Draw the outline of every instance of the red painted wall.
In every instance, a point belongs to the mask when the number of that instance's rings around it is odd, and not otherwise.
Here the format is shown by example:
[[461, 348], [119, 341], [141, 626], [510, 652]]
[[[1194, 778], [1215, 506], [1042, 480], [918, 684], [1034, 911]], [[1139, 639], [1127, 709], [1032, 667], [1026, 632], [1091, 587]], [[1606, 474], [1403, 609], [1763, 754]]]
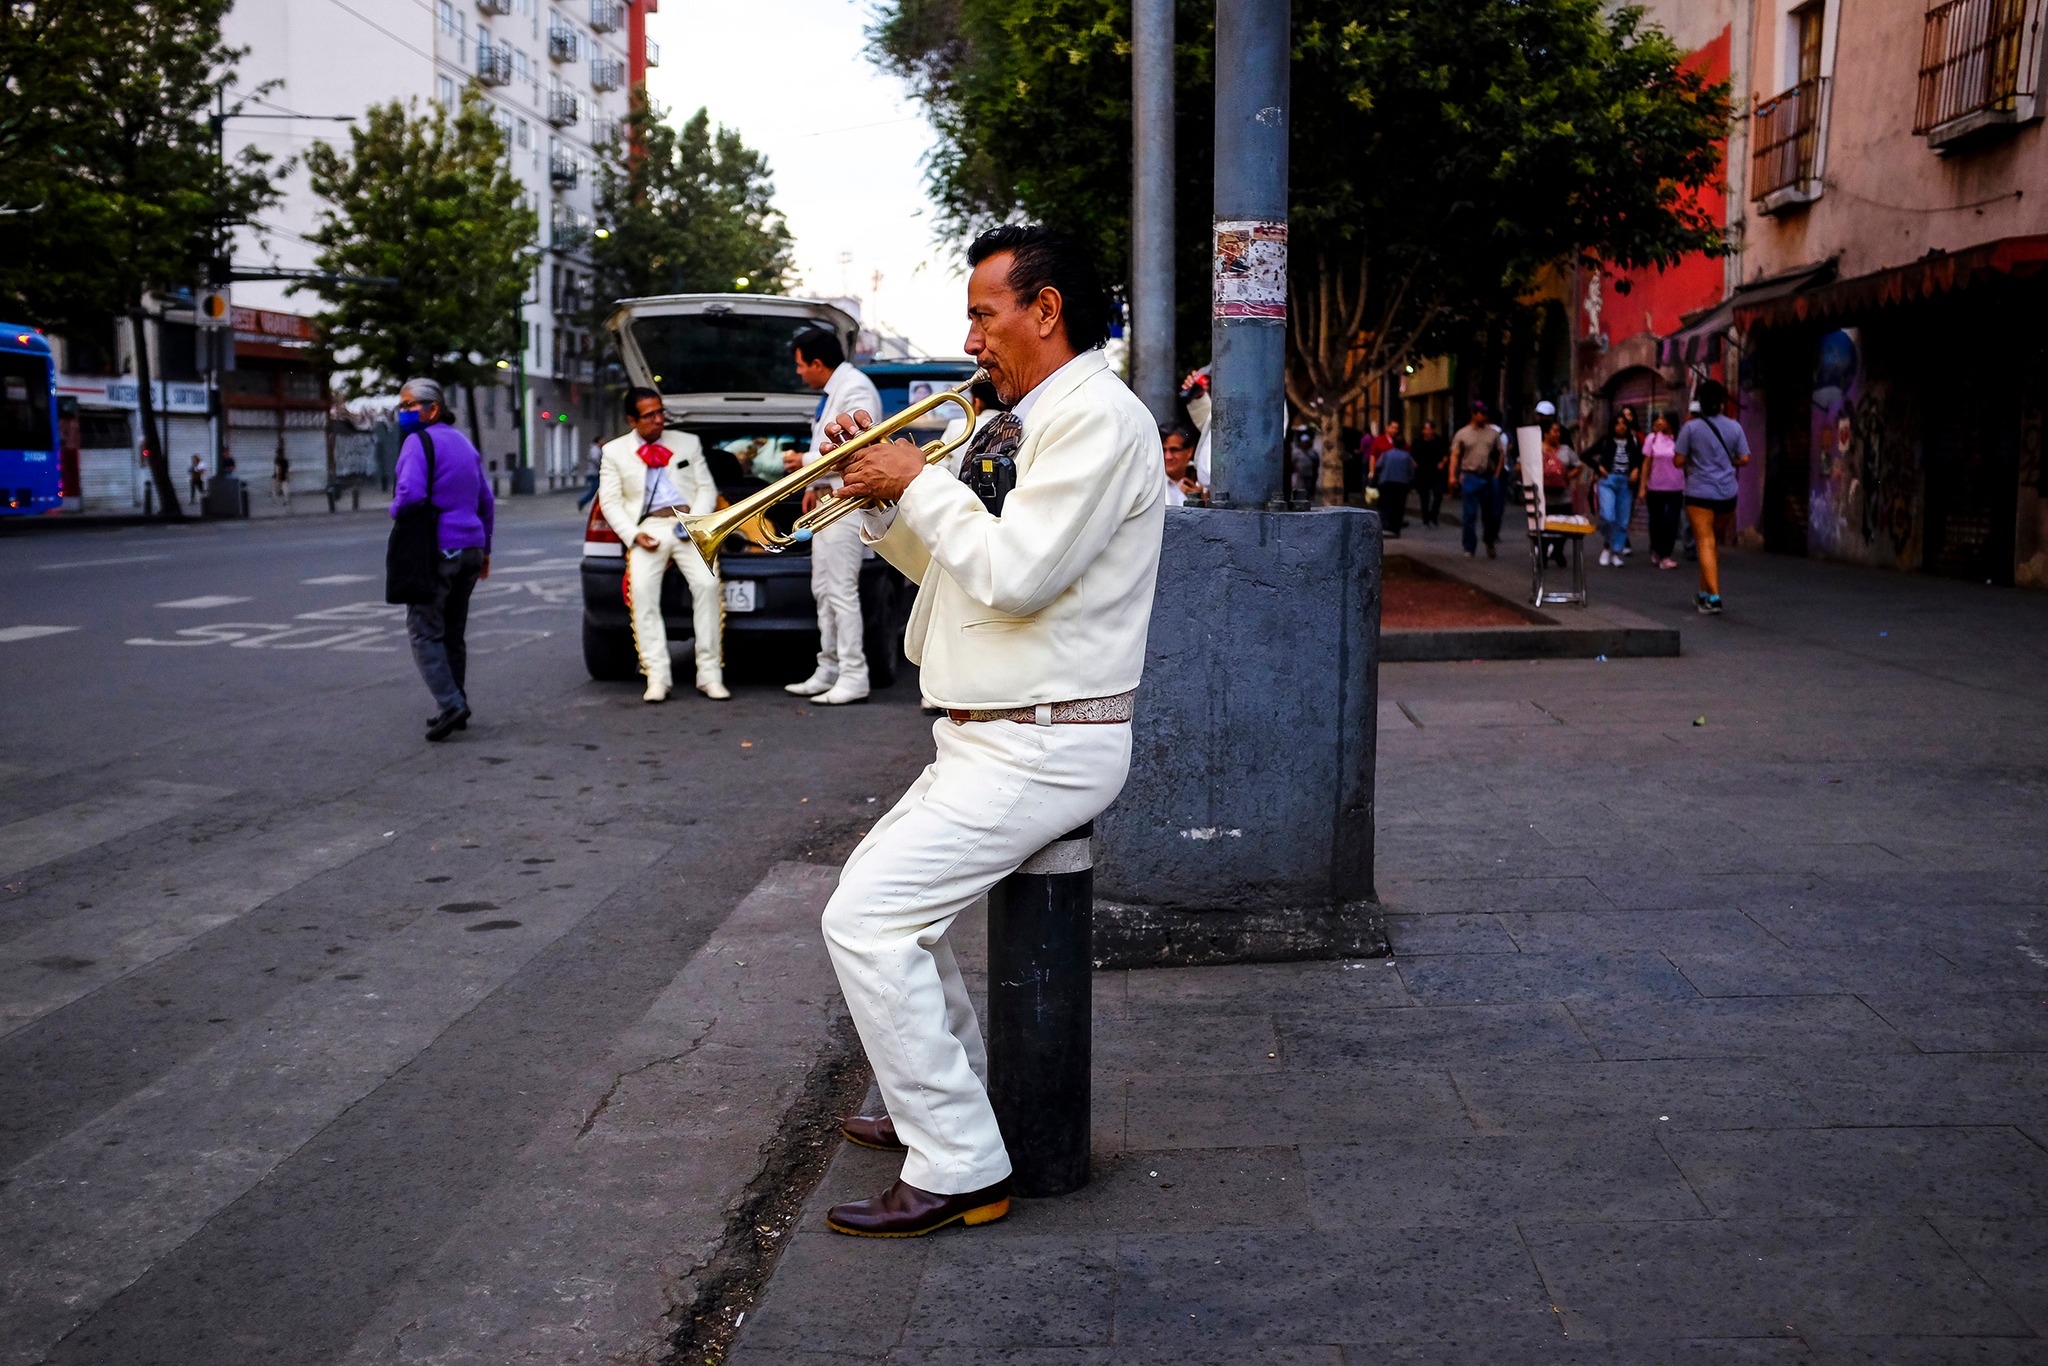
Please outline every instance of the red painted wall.
[[[1600, 329], [1613, 345], [1646, 332], [1662, 336], [1677, 330], [1683, 315], [1716, 305], [1724, 297], [1724, 265], [1722, 259], [1696, 254], [1663, 271], [1606, 272], [1602, 281], [1603, 308]], [[1718, 37], [1692, 54], [1687, 64], [1714, 81], [1726, 80], [1730, 69], [1730, 33], [1725, 27]], [[1725, 178], [1693, 196], [1714, 222], [1725, 223]], [[1587, 336], [1581, 298], [1580, 336]], [[1625, 294], [1618, 288], [1624, 281], [1628, 287]]]

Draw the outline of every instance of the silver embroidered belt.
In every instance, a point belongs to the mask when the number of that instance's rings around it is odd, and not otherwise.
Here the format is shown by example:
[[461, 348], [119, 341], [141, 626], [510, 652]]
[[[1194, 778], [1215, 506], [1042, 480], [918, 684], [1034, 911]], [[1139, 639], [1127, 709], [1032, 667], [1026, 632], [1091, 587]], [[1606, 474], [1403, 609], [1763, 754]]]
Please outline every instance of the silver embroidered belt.
[[1127, 723], [1132, 719], [1135, 689], [1113, 696], [1039, 704], [1035, 706], [989, 710], [949, 709], [948, 715], [955, 724], [998, 721], [1042, 725], [1067, 724], [1106, 724]]

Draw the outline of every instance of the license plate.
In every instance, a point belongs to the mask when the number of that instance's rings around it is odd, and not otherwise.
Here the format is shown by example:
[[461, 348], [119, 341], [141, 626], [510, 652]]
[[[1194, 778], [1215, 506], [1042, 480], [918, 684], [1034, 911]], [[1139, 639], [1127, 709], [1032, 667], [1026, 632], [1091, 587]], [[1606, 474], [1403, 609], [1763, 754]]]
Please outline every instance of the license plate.
[[722, 580], [724, 607], [728, 612], [751, 612], [757, 609], [757, 583], [750, 580]]

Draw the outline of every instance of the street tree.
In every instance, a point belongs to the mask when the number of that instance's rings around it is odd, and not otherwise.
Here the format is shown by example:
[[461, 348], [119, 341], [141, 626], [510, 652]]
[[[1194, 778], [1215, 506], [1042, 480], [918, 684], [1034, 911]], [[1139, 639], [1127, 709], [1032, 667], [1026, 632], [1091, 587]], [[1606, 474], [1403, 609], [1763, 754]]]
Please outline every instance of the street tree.
[[131, 324], [145, 450], [164, 516], [183, 514], [156, 416], [146, 329], [148, 298], [205, 283], [219, 235], [276, 199], [267, 158], [253, 152], [221, 166], [207, 114], [234, 86], [239, 51], [223, 44], [220, 24], [230, 0], [38, 0], [0, 5], [0, 209], [0, 311], [73, 335], [101, 332], [121, 317]]
[[[1295, 0], [1290, 152], [1289, 402], [1323, 432], [1322, 498], [1342, 500], [1341, 410], [1421, 350], [1508, 316], [1543, 270], [1573, 256], [1629, 268], [1669, 265], [1690, 252], [1723, 250], [1720, 231], [1696, 195], [1716, 178], [1730, 113], [1727, 85], [1708, 82], [1637, 8], [1586, 0]], [[1129, 13], [1118, 0], [891, 0], [871, 34], [874, 56], [910, 81], [941, 133], [931, 166], [931, 190], [944, 218], [964, 231], [1023, 214], [1084, 234], [1118, 266], [1129, 231]], [[1206, 206], [1211, 202], [1213, 9], [1184, 1], [1177, 10], [1180, 185], [1181, 294], [1182, 336], [1198, 347], [1207, 338]]]
[[679, 128], [668, 122], [667, 112], [636, 91], [622, 134], [599, 166], [596, 190], [596, 235], [590, 246], [596, 281], [590, 330], [614, 349], [601, 324], [617, 299], [655, 294], [739, 291], [773, 292], [784, 286], [793, 268], [791, 235], [773, 203], [773, 184], [765, 157], [745, 145], [737, 131], [714, 126], [701, 108]]
[[330, 278], [314, 284], [327, 306], [315, 316], [325, 354], [352, 394], [391, 391], [410, 377], [425, 376], [463, 389], [476, 433], [475, 386], [498, 380], [498, 362], [516, 356], [525, 344], [521, 309], [537, 260], [538, 217], [508, 163], [505, 138], [479, 96], [470, 90], [455, 109], [394, 102], [375, 106], [352, 128], [347, 149], [318, 142], [305, 156], [313, 190], [327, 205], [311, 238], [319, 249], [315, 262]]

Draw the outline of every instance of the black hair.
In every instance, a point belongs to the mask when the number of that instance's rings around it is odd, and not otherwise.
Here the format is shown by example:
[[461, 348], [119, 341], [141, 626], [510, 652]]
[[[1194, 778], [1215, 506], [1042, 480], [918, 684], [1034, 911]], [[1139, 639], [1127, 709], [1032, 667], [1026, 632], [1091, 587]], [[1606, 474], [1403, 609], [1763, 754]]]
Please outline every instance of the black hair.
[[1056, 291], [1062, 300], [1062, 323], [1069, 346], [1082, 352], [1101, 346], [1108, 340], [1112, 301], [1102, 286], [1094, 261], [1076, 238], [1046, 226], [1013, 224], [993, 228], [981, 234], [968, 249], [969, 268], [1006, 251], [1014, 256], [1005, 280], [1020, 304], [1028, 303], [1048, 287]]
[[650, 398], [660, 401], [662, 397], [655, 389], [634, 385], [626, 390], [623, 397], [623, 405], [624, 415], [630, 420], [637, 419], [640, 404]]
[[992, 381], [984, 379], [975, 383], [970, 389], [970, 397], [979, 404], [984, 411], [999, 412], [1008, 412], [1011, 405], [1002, 400]]
[[1185, 440], [1191, 447], [1199, 441], [1197, 433], [1185, 423], [1170, 423], [1159, 426], [1160, 436], [1162, 443], [1174, 437], [1179, 437]]
[[831, 329], [813, 324], [798, 331], [792, 342], [793, 351], [801, 361], [821, 363], [835, 369], [845, 361], [845, 352], [840, 339]]
[[1724, 385], [1717, 380], [1709, 379], [1701, 383], [1695, 392], [1694, 397], [1699, 404], [1703, 416], [1712, 416], [1719, 415], [1726, 405], [1727, 391]]

